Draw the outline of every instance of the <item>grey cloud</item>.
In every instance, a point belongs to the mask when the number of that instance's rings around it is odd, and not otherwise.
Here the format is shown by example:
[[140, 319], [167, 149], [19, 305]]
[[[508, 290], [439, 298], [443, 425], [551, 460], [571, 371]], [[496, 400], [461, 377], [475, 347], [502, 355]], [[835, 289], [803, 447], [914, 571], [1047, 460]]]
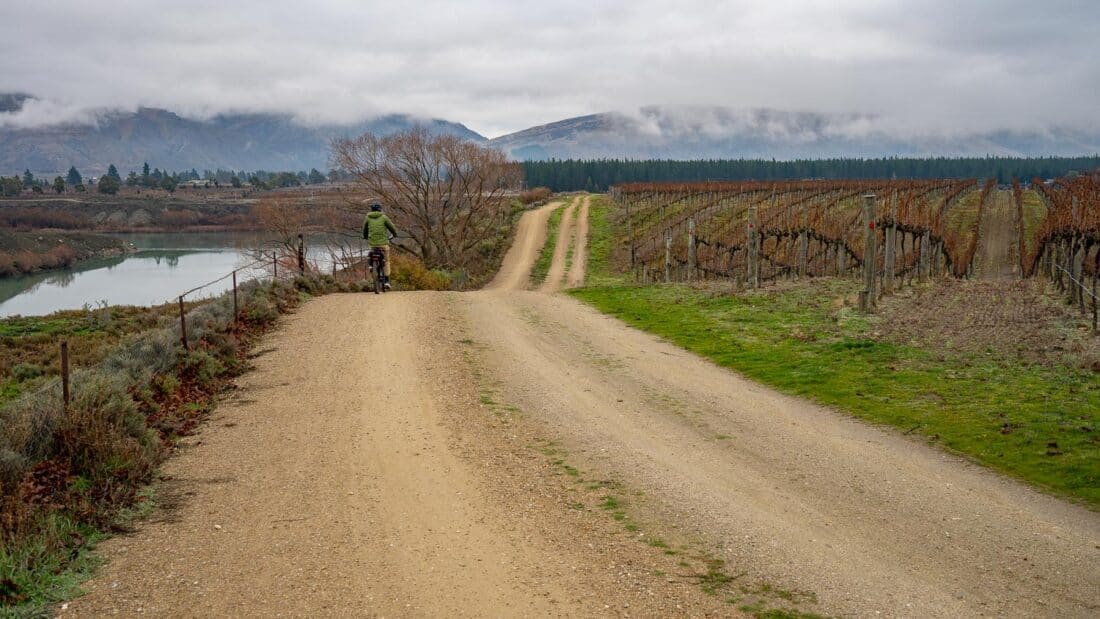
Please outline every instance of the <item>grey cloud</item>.
[[856, 115], [900, 132], [949, 132], [1095, 125], [1100, 78], [1096, 37], [1100, 21], [1089, 2], [957, 1], [709, 2], [704, 0], [568, 2], [490, 0], [375, 2], [324, 0], [309, 2], [88, 2], [59, 0], [51, 2], [16, 2], [0, 5], [0, 23], [15, 24], [0, 41], [0, 91], [29, 91], [46, 100], [7, 124], [88, 119], [87, 109], [156, 106], [203, 118], [224, 111], [286, 111], [309, 123], [346, 122], [390, 111], [459, 120], [489, 136], [571, 116], [606, 110], [630, 111], [647, 104], [772, 108]]

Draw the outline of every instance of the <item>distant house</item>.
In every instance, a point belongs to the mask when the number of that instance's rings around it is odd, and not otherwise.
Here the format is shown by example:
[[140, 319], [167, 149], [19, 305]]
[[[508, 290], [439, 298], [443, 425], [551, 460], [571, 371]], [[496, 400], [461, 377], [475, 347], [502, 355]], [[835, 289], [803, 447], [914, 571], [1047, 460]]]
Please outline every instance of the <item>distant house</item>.
[[190, 180], [180, 183], [180, 187], [195, 188], [208, 188], [214, 185], [214, 181], [197, 179], [195, 180]]

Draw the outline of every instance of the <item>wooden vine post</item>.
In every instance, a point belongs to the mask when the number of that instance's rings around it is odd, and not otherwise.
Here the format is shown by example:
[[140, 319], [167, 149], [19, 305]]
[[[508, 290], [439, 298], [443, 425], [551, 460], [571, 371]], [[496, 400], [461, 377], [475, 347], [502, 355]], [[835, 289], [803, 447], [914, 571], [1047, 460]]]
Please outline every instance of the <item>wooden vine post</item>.
[[694, 218], [688, 218], [688, 237], [687, 258], [688, 262], [687, 267], [687, 277], [688, 281], [692, 281], [695, 277], [696, 265], [696, 227]]
[[757, 210], [755, 205], [749, 207], [749, 214], [747, 226], [747, 277], [749, 287], [754, 289], [758, 288], [760, 283], [759, 276], [759, 233], [757, 217]]
[[875, 194], [866, 194], [864, 198], [863, 216], [865, 229], [865, 239], [863, 268], [864, 282], [863, 290], [859, 294], [860, 311], [869, 312], [873, 308], [875, 296], [876, 254], [877, 234], [875, 227]]
[[895, 283], [895, 264], [897, 225], [897, 194], [895, 190], [891, 200], [890, 218], [885, 230], [884, 269], [883, 292], [888, 295], [894, 291]]
[[666, 228], [665, 245], [664, 276], [665, 283], [669, 283], [671, 280], [671, 257], [672, 233], [671, 228]]
[[926, 230], [922, 232], [920, 239], [919, 262], [919, 280], [923, 282], [929, 278], [930, 260], [931, 247], [929, 231]]
[[628, 230], [630, 241], [630, 264], [632, 272], [636, 267], [636, 247], [633, 221], [631, 211], [631, 201], [627, 199], [624, 203], [625, 205]]

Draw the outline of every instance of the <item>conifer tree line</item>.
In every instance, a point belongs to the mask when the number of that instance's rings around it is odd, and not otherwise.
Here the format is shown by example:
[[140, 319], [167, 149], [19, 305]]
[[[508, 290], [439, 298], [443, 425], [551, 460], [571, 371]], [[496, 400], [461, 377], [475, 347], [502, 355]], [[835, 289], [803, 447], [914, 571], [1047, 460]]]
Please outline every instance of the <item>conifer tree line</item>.
[[555, 191], [606, 191], [609, 186], [629, 182], [642, 182], [774, 180], [843, 179], [933, 179], [994, 178], [1000, 184], [1010, 183], [1012, 178], [1029, 179], [1036, 177], [1046, 179], [1086, 172], [1100, 168], [1100, 155], [1072, 157], [955, 157], [911, 158], [905, 157], [810, 159], [785, 161], [754, 159], [667, 160], [603, 159], [556, 159], [522, 162], [528, 187], [547, 187]]
[[[331, 169], [327, 174], [315, 169], [295, 172], [285, 171], [278, 172], [261, 170], [252, 172], [228, 170], [206, 170], [201, 174], [196, 170], [171, 172], [152, 167], [146, 161], [140, 172], [130, 171], [124, 180], [114, 164], [110, 164], [106, 173], [96, 179], [95, 184], [100, 193], [114, 195], [123, 186], [166, 190], [173, 193], [183, 182], [199, 181], [206, 187], [230, 187], [239, 188], [248, 186], [259, 189], [270, 189], [306, 185], [316, 185], [331, 181], [346, 180], [347, 173]], [[28, 169], [22, 174], [9, 177], [0, 176], [0, 195], [10, 197], [20, 195], [25, 189], [39, 194], [51, 190], [58, 194], [71, 190], [79, 193], [87, 191], [84, 175], [72, 165], [63, 177], [59, 175], [51, 179], [37, 177]]]

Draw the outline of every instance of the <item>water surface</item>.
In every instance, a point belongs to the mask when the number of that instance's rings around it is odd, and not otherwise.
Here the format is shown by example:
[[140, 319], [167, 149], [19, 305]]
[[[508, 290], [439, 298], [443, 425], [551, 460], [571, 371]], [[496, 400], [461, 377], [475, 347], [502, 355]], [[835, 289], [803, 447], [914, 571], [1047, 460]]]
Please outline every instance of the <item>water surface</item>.
[[[234, 270], [255, 260], [252, 248], [265, 246], [262, 235], [247, 233], [203, 233], [157, 234], [117, 234], [138, 250], [124, 257], [86, 261], [71, 269], [36, 274], [24, 277], [0, 280], [0, 318], [16, 315], [44, 315], [60, 310], [69, 310], [102, 304], [117, 305], [151, 305], [174, 301], [182, 292], [227, 275]], [[219, 294], [231, 288], [232, 280], [228, 278], [192, 295], [189, 299]], [[265, 275], [268, 270], [259, 268], [239, 273], [240, 280]]]

